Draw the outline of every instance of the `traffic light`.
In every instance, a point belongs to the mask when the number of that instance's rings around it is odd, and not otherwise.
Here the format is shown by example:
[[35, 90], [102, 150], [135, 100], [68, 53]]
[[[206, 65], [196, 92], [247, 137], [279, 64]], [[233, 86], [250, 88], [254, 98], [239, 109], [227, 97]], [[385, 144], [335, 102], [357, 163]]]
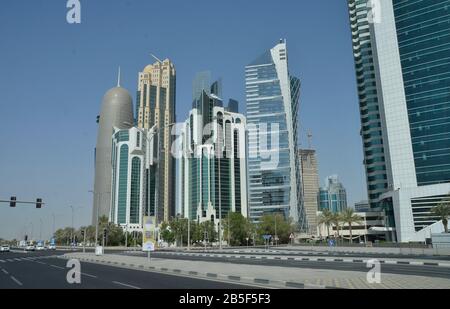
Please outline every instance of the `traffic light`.
[[107, 241], [107, 230], [106, 227], [103, 231], [103, 241], [105, 245]]
[[42, 207], [42, 200], [43, 199], [40, 198], [36, 199], [36, 207], [37, 209], [41, 209]]
[[83, 230], [81, 230], [81, 237], [83, 238], [85, 234], [85, 231]]
[[11, 196], [10, 203], [10, 207], [16, 207], [16, 205], [17, 197], [13, 196], [12, 198]]
[[96, 123], [98, 124], [100, 121], [100, 116], [99, 114], [96, 118]]

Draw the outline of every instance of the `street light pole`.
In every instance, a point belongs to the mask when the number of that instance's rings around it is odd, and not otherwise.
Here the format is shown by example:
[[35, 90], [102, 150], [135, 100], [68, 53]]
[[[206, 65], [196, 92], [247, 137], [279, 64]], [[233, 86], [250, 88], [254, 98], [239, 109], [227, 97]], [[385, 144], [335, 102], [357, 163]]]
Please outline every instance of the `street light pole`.
[[72, 223], [71, 228], [72, 226], [71, 235], [71, 245], [73, 245], [74, 241], [74, 207], [72, 206], [68, 206], [71, 208], [72, 212]]
[[42, 220], [40, 217], [40, 226], [39, 237], [39, 241], [42, 241]]

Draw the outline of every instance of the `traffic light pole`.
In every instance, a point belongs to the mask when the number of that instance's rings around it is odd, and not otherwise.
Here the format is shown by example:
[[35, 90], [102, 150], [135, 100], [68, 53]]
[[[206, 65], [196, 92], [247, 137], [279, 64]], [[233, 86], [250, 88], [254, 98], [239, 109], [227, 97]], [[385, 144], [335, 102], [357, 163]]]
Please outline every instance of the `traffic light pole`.
[[46, 205], [46, 203], [43, 203], [41, 199], [38, 199], [38, 200], [34, 202], [26, 201], [20, 201], [13, 199], [9, 200], [0, 200], [0, 203], [9, 203], [10, 205], [10, 207], [16, 207], [16, 204], [25, 204], [29, 205], [31, 204], [36, 205], [36, 208], [40, 208], [44, 205]]

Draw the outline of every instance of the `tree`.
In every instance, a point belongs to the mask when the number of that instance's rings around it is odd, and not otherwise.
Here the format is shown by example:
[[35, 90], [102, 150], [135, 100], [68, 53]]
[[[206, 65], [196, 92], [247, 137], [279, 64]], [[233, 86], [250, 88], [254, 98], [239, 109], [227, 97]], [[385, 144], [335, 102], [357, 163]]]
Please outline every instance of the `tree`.
[[230, 245], [235, 246], [241, 246], [247, 244], [247, 237], [250, 238], [252, 231], [252, 227], [251, 222], [240, 213], [230, 213], [228, 217], [223, 221], [224, 225], [224, 239], [226, 240], [230, 239]]
[[448, 234], [448, 218], [450, 215], [450, 199], [446, 199], [441, 202], [431, 210], [432, 213], [441, 220], [444, 227], [444, 232]]
[[166, 222], [163, 222], [161, 226], [160, 233], [161, 238], [170, 245], [171, 244], [175, 242], [175, 235], [171, 229], [170, 224]]
[[351, 244], [353, 242], [352, 231], [352, 224], [357, 223], [357, 224], [361, 223], [362, 219], [359, 215], [355, 214], [354, 210], [350, 208], [348, 208], [344, 210], [341, 215], [342, 222], [347, 223], [349, 227], [350, 240], [349, 240]]
[[330, 220], [332, 224], [336, 226], [337, 236], [337, 238], [341, 237], [339, 231], [342, 220], [342, 213], [332, 213], [331, 216]]
[[324, 224], [327, 228], [327, 236], [329, 239], [330, 235], [330, 226], [332, 223], [333, 219], [333, 215], [331, 211], [327, 209], [326, 209], [324, 210], [323, 210], [319, 217], [319, 221], [318, 221], [320, 225]]
[[261, 218], [257, 228], [259, 238], [262, 239], [263, 235], [267, 235], [278, 236], [281, 243], [289, 243], [289, 237], [294, 228], [292, 225], [292, 221], [290, 218], [286, 220], [283, 215], [276, 214], [274, 215], [266, 215]]
[[218, 240], [218, 233], [216, 230], [214, 222], [210, 221], [204, 221], [206, 222], [202, 222], [199, 226], [200, 231], [202, 234], [202, 240], [210, 243], [214, 242]]

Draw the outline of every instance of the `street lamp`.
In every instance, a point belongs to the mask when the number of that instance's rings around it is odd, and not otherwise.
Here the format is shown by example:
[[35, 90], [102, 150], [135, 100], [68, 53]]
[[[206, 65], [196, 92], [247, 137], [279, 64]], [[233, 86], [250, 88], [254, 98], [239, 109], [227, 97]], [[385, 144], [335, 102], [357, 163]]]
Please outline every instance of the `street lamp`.
[[72, 221], [71, 228], [72, 226], [71, 233], [71, 246], [73, 246], [74, 241], [73, 237], [74, 239], [74, 207], [72, 206], [68, 206], [71, 208], [72, 212]]

